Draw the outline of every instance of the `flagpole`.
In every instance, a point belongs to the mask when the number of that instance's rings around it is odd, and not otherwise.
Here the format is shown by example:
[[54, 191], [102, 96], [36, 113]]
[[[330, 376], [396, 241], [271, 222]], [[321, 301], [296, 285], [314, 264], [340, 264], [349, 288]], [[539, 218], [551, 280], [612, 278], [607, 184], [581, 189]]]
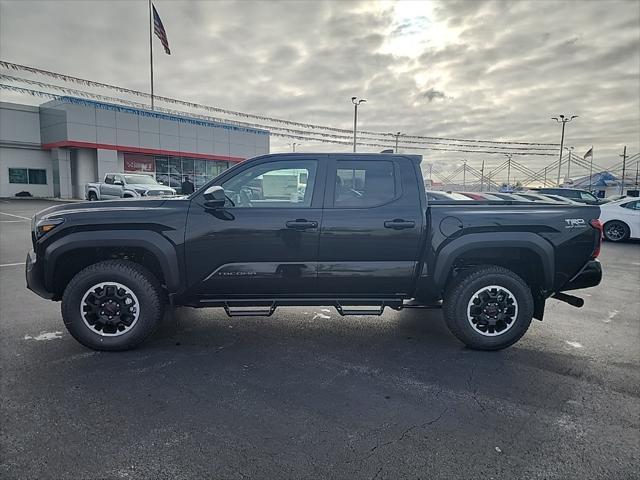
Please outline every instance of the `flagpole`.
[[152, 39], [153, 31], [152, 5], [151, 0], [148, 0], [149, 18], [149, 34], [150, 56], [150, 72], [151, 94], [151, 110], [154, 110], [154, 85], [153, 62], [153, 43]]
[[593, 144], [591, 148], [590, 166], [589, 185], [589, 192], [593, 191], [592, 190], [592, 178], [593, 160]]

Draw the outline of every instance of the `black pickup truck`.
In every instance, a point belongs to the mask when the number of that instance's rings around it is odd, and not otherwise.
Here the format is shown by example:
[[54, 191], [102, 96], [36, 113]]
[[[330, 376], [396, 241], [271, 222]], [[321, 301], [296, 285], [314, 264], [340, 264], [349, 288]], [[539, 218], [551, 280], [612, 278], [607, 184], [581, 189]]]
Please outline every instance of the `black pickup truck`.
[[542, 319], [546, 300], [551, 297], [582, 307], [582, 299], [561, 292], [598, 285], [603, 275], [598, 260], [602, 234], [598, 206], [510, 201], [427, 201], [420, 166], [421, 156], [385, 154], [275, 154], [257, 157], [234, 166], [188, 197], [133, 199], [59, 205], [40, 212], [33, 217], [32, 236], [33, 250], [26, 259], [27, 287], [46, 299], [62, 300], [62, 316], [67, 329], [82, 344], [98, 350], [125, 350], [144, 342], [162, 318], [166, 306], [223, 307], [230, 316], [271, 315], [278, 306], [333, 305], [341, 315], [381, 315], [385, 307], [394, 309], [442, 306], [445, 320], [452, 333], [469, 347], [493, 351], [512, 345], [526, 332], [533, 318]]

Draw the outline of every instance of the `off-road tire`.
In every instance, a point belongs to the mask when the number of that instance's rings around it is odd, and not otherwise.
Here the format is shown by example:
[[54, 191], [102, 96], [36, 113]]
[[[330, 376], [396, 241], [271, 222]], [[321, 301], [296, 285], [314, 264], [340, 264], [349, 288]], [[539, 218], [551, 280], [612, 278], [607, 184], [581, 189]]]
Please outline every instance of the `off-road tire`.
[[[87, 347], [95, 350], [110, 351], [128, 350], [134, 348], [140, 344], [152, 334], [162, 318], [164, 309], [164, 298], [162, 289], [156, 277], [143, 266], [126, 260], [107, 260], [88, 266], [75, 275], [67, 286], [63, 294], [61, 308], [64, 324], [71, 335], [79, 342]], [[104, 336], [88, 326], [85, 322], [81, 313], [83, 295], [94, 286], [103, 282], [116, 282], [122, 285], [135, 294], [139, 303], [138, 319], [129, 331], [118, 336]]]
[[[533, 316], [534, 304], [531, 289], [522, 278], [513, 272], [500, 266], [488, 265], [477, 267], [462, 273], [451, 284], [446, 291], [443, 304], [443, 316], [448, 327], [453, 334], [469, 348], [480, 350], [498, 350], [511, 346], [523, 336], [529, 327]], [[517, 314], [511, 325], [504, 333], [493, 336], [486, 336], [480, 333], [473, 327], [468, 315], [469, 303], [476, 293], [488, 286], [498, 286], [507, 289], [513, 296], [517, 302]]]

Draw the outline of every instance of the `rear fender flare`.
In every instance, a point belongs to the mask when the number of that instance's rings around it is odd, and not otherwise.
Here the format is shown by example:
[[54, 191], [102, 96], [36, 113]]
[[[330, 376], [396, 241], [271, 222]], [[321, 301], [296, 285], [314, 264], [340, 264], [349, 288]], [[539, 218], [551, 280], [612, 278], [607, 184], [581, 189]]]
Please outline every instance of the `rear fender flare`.
[[519, 248], [531, 251], [540, 258], [544, 281], [543, 288], [547, 290], [552, 290], [555, 267], [554, 246], [536, 234], [523, 232], [501, 232], [499, 233], [478, 233], [464, 235], [452, 241], [441, 249], [437, 255], [433, 275], [434, 283], [438, 288], [443, 289], [456, 260], [467, 252], [478, 249], [497, 250], [508, 248]]
[[131, 247], [144, 248], [156, 257], [161, 268], [169, 293], [174, 293], [179, 290], [181, 283], [179, 264], [175, 246], [167, 239], [157, 232], [146, 230], [117, 230], [113, 231], [93, 231], [72, 233], [57, 240], [46, 247], [44, 255], [45, 261], [45, 285], [52, 292], [55, 271], [59, 260], [64, 254], [77, 249], [83, 249], [89, 247], [112, 247], [116, 248]]

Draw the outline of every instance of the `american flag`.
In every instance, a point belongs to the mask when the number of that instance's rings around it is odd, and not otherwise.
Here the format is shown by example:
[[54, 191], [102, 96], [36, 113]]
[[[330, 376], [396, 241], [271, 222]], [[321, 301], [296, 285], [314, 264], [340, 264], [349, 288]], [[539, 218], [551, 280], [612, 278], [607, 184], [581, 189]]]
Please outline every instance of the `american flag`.
[[154, 5], [152, 5], [153, 15], [154, 29], [154, 33], [158, 36], [164, 48], [165, 52], [169, 55], [171, 54], [166, 33], [162, 22], [156, 9]]

